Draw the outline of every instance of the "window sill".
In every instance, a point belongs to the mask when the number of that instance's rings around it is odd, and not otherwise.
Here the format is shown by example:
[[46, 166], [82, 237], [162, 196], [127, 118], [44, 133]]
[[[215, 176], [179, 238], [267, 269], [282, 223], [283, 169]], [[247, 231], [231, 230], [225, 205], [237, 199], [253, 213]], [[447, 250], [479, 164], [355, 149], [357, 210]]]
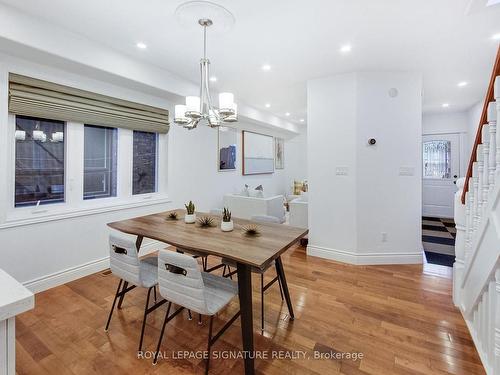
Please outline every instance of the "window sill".
[[13, 227], [22, 226], [77, 217], [116, 211], [140, 207], [143, 207], [160, 204], [170, 203], [172, 201], [165, 195], [154, 195], [140, 195], [126, 201], [114, 199], [105, 203], [102, 202], [102, 199], [95, 200], [91, 203], [97, 202], [100, 204], [90, 204], [86, 206], [74, 207], [60, 207], [56, 208], [43, 206], [36, 209], [25, 210], [23, 213], [10, 213], [4, 223], [0, 224], [0, 229], [4, 229]]

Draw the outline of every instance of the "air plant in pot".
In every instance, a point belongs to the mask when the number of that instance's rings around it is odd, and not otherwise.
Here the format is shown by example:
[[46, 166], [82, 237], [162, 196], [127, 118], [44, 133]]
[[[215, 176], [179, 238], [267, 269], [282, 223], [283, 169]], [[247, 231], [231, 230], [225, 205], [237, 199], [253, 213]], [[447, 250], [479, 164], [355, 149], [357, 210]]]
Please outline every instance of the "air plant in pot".
[[221, 226], [221, 230], [224, 232], [229, 232], [233, 230], [234, 229], [234, 225], [232, 220], [231, 219], [231, 212], [226, 208], [224, 208], [223, 211]]
[[175, 211], [170, 212], [167, 216], [167, 220], [174, 220], [172, 221], [178, 220], [178, 213]]
[[196, 222], [195, 206], [192, 201], [189, 201], [189, 203], [184, 205], [186, 209], [186, 214], [184, 218], [185, 223], [191, 224]]

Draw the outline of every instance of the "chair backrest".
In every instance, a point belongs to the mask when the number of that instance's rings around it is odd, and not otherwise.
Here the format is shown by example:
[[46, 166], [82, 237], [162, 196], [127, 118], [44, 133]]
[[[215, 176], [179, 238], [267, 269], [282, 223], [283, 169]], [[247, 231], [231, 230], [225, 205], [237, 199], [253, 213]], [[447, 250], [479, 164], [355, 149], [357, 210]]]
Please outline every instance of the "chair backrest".
[[201, 314], [208, 314], [207, 303], [205, 297], [205, 288], [198, 262], [191, 256], [167, 250], [160, 250], [158, 257], [158, 282], [160, 294], [167, 300], [174, 303]]
[[141, 285], [140, 278], [140, 264], [136, 246], [134, 241], [114, 235], [110, 235], [109, 241], [110, 253], [110, 268], [113, 274], [128, 282], [139, 286]]
[[260, 223], [280, 223], [280, 221], [277, 217], [265, 215], [256, 215], [251, 217], [251, 221], [252, 221]]

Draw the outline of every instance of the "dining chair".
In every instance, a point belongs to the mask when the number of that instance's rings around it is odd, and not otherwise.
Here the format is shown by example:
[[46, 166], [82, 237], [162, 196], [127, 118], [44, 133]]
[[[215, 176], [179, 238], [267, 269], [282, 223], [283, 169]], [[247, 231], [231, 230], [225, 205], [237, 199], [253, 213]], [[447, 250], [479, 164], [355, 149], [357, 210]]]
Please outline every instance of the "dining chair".
[[[272, 264], [271, 262], [265, 269], [261, 269], [257, 267], [251, 267], [251, 272], [255, 273], [260, 275], [261, 297], [261, 331], [264, 331], [265, 320], [264, 317], [264, 292], [276, 282], [278, 282], [281, 297], [282, 301], [284, 300], [282, 288], [280, 279], [278, 275], [265, 285], [264, 282], [264, 273], [268, 271]], [[233, 275], [237, 272], [236, 269], [237, 265], [236, 262], [231, 259], [226, 258], [222, 258], [222, 264], [224, 264], [223, 277], [229, 277], [231, 280]], [[279, 224], [280, 222], [278, 218], [273, 216], [261, 215], [256, 216], [252, 216], [251, 221], [258, 223], [275, 223]], [[231, 267], [235, 268], [231, 271]]]
[[[153, 361], [153, 365], [157, 363], [160, 349], [166, 325], [171, 320], [185, 308], [210, 317], [209, 325], [207, 355], [205, 366], [205, 374], [208, 374], [211, 352], [211, 348], [216, 341], [231, 325], [240, 315], [240, 310], [213, 336], [213, 317], [226, 306], [238, 293], [238, 288], [236, 283], [229, 279], [199, 270], [197, 260], [188, 255], [166, 250], [160, 250], [158, 258], [158, 273], [159, 291], [165, 300], [169, 301]], [[172, 303], [179, 306], [176, 311], [170, 314]]]
[[[109, 240], [110, 256], [110, 268], [113, 274], [121, 279], [120, 280], [115, 295], [105, 328], [105, 332], [108, 332], [111, 320], [115, 306], [118, 300], [118, 309], [121, 309], [125, 294], [137, 287], [148, 289], [138, 350], [141, 353], [147, 316], [167, 301], [163, 300], [157, 303], [156, 286], [158, 284], [157, 257], [139, 258], [136, 244], [132, 240], [120, 237], [111, 234]], [[153, 306], [149, 306], [152, 291], [154, 295], [154, 302]]]

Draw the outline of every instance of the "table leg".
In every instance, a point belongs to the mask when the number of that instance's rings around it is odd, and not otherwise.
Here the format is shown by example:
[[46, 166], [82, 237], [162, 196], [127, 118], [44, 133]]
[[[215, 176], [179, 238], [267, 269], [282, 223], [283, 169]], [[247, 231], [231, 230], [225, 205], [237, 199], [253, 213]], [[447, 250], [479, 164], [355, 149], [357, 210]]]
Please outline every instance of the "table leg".
[[245, 358], [245, 375], [254, 375], [254, 365], [253, 324], [252, 299], [251, 270], [250, 266], [245, 264], [237, 263], [237, 269], [241, 318], [241, 327], [242, 333], [243, 349], [246, 355]]
[[281, 280], [281, 284], [289, 312], [291, 321], [292, 320], [294, 320], [294, 316], [293, 309], [290, 296], [289, 291], [287, 284], [284, 270], [282, 262], [281, 257], [278, 257], [275, 261], [275, 265], [278, 276]]

